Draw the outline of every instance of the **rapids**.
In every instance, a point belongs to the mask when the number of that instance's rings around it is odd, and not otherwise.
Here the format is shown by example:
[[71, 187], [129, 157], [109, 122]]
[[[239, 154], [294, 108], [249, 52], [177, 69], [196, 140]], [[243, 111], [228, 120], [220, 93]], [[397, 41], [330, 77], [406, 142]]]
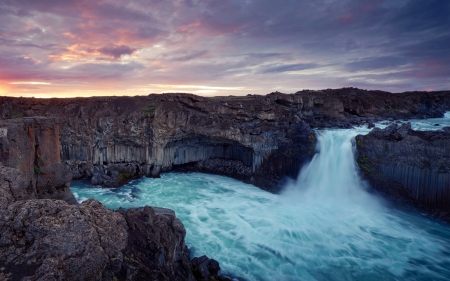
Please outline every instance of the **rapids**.
[[[227, 177], [197, 173], [165, 173], [160, 179], [142, 178], [117, 189], [110, 189], [91, 187], [84, 181], [74, 181], [71, 188], [79, 202], [93, 197], [112, 209], [138, 207], [149, 205], [173, 209], [184, 224], [187, 230], [186, 243], [194, 256], [207, 255], [219, 261], [223, 274], [235, 276], [236, 280], [450, 280], [450, 226], [429, 219], [423, 215], [410, 213], [389, 207], [382, 200], [367, 192], [368, 185], [359, 178], [354, 158], [354, 136], [370, 131], [364, 128], [318, 131], [317, 152], [311, 162], [300, 171], [298, 179], [287, 184], [282, 193], [278, 195], [265, 192], [256, 187]], [[413, 124], [418, 128], [422, 125]]]

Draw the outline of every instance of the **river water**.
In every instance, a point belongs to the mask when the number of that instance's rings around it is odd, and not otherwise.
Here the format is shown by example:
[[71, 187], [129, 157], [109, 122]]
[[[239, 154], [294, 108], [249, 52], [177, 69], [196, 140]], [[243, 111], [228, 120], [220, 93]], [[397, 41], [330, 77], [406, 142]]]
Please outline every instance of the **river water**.
[[[173, 209], [184, 224], [187, 230], [186, 243], [194, 256], [206, 255], [218, 260], [224, 274], [232, 274], [238, 280], [450, 280], [450, 226], [432, 220], [421, 214], [410, 213], [390, 207], [381, 199], [367, 192], [368, 185], [360, 179], [354, 159], [354, 136], [370, 131], [365, 128], [318, 131], [317, 152], [311, 162], [303, 167], [297, 179], [287, 184], [281, 194], [277, 195], [263, 191], [256, 187], [227, 177], [198, 173], [165, 173], [158, 179], [145, 178], [134, 181], [118, 189], [108, 189], [89, 186], [86, 181], [74, 181], [71, 188], [79, 202], [93, 197], [112, 209], [138, 207], [149, 205]], [[446, 118], [412, 122], [414, 128], [438, 129], [450, 122], [450, 115], [446, 113]]]

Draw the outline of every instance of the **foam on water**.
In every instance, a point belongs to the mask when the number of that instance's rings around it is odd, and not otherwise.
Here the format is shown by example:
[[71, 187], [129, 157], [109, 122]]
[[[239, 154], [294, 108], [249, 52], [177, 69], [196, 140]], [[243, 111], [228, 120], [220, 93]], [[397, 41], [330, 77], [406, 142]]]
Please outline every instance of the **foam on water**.
[[184, 223], [187, 231], [186, 242], [195, 256], [205, 254], [218, 260], [224, 272], [249, 280], [450, 280], [450, 227], [419, 215], [407, 213], [384, 206], [379, 200], [366, 192], [366, 184], [359, 178], [354, 160], [354, 147], [352, 140], [356, 134], [369, 132], [363, 128], [349, 130], [333, 130], [319, 131], [317, 153], [309, 164], [304, 166], [297, 180], [288, 184], [282, 194], [278, 195], [265, 192], [253, 186], [226, 177], [199, 173], [182, 174], [178, 173], [163, 174], [160, 179], [140, 179], [118, 189], [106, 189], [89, 187], [87, 182], [73, 182], [72, 189], [78, 201], [88, 198], [96, 198], [112, 209], [137, 207], [148, 205], [171, 208]]

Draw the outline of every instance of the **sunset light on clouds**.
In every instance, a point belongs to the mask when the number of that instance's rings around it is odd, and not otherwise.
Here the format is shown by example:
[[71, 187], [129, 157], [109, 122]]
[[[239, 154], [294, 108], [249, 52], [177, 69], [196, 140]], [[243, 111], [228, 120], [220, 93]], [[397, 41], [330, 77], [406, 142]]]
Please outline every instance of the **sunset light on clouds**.
[[193, 0], [168, 1], [156, 0], [119, 1], [115, 0], [94, 1], [80, 0], [1, 0], [0, 5], [0, 94], [13, 96], [60, 97], [106, 95], [143, 95], [166, 92], [187, 92], [203, 95], [231, 95], [266, 94], [273, 91], [292, 92], [304, 89], [339, 88], [349, 86], [395, 92], [434, 89], [450, 89], [450, 0], [320, 0], [316, 1], [228, 0], [197, 1]]

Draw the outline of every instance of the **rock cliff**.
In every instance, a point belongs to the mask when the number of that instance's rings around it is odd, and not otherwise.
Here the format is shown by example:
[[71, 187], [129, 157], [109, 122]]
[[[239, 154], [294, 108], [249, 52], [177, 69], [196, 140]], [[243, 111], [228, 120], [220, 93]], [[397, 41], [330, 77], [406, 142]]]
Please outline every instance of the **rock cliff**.
[[375, 128], [369, 134], [364, 136], [360, 135], [356, 137], [358, 153], [357, 161], [363, 173], [373, 187], [393, 197], [407, 198], [435, 211], [445, 212], [441, 215], [446, 216], [450, 210], [450, 126], [438, 131], [430, 131], [424, 132], [411, 130], [411, 125], [407, 123], [400, 126], [394, 124], [384, 129]]
[[74, 178], [91, 178], [91, 183], [107, 186], [118, 186], [134, 178], [144, 176], [158, 176], [161, 172], [176, 169], [202, 171], [228, 175], [256, 185], [268, 190], [275, 190], [284, 177], [296, 177], [301, 165], [311, 157], [314, 150], [315, 136], [310, 127], [349, 127], [354, 124], [388, 118], [437, 117], [450, 107], [449, 95], [445, 92], [426, 93], [422, 92], [395, 94], [377, 91], [368, 91], [352, 88], [345, 88], [336, 90], [304, 91], [289, 95], [276, 92], [266, 96], [220, 97], [209, 98], [186, 94], [151, 95], [144, 97], [110, 97], [62, 99], [49, 99], [1, 98], [0, 115], [4, 118], [27, 116], [46, 116], [58, 118], [61, 125], [61, 159], [70, 166]]
[[50, 198], [61, 199], [73, 204], [77, 202], [68, 188], [72, 179], [70, 171], [66, 165], [61, 162], [59, 135], [60, 127], [56, 118], [45, 118], [33, 117], [8, 120], [0, 120], [0, 161], [4, 166], [17, 169], [19, 175], [16, 181], [11, 181], [12, 192], [12, 196], [17, 200], [40, 198]]

